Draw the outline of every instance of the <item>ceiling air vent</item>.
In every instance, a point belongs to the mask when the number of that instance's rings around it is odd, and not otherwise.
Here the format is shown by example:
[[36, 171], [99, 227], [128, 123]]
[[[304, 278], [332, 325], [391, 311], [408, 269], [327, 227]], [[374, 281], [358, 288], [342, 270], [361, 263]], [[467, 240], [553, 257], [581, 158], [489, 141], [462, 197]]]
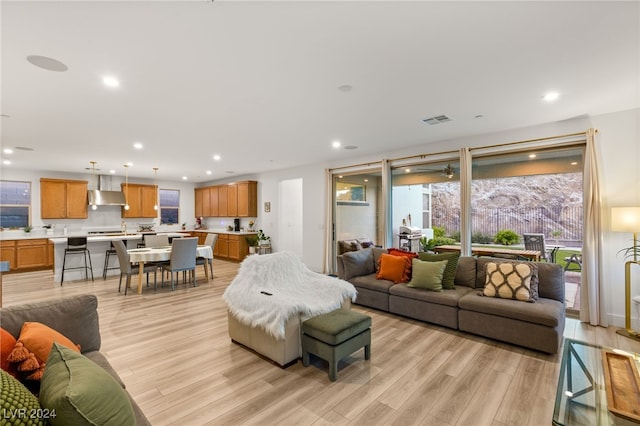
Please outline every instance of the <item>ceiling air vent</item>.
[[433, 125], [446, 122], [451, 121], [451, 118], [446, 115], [442, 114], [440, 115], [434, 116], [423, 119], [422, 122], [427, 123], [425, 124]]

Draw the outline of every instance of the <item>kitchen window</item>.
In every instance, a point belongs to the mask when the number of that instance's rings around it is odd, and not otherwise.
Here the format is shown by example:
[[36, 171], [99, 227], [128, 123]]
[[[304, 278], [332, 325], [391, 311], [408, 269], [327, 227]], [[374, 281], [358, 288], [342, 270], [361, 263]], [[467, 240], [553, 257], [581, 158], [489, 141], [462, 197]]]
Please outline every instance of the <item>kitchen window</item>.
[[31, 191], [31, 183], [29, 182], [0, 180], [0, 227], [5, 228], [16, 228], [25, 227], [30, 225]]
[[180, 190], [163, 189], [159, 189], [160, 205], [160, 210], [161, 224], [175, 224], [179, 223], [179, 216], [180, 194]]

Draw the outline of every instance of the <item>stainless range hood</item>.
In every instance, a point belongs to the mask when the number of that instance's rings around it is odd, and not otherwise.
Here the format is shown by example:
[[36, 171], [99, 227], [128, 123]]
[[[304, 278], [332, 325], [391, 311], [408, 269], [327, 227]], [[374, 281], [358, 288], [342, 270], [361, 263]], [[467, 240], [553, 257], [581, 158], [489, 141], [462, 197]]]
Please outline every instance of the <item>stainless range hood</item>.
[[102, 188], [110, 188], [111, 178], [110, 176], [98, 176], [98, 189], [94, 190], [88, 190], [88, 204], [94, 206], [106, 206], [111, 205], [124, 206], [126, 203], [125, 197], [123, 192], [104, 189]]

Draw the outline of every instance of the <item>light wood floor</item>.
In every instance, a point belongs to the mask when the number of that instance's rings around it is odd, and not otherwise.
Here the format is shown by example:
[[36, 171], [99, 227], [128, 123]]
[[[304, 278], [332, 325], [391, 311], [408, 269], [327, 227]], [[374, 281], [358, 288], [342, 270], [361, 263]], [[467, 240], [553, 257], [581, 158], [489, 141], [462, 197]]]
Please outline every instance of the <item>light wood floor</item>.
[[[226, 312], [221, 295], [237, 272], [237, 264], [215, 260], [214, 281], [205, 282], [202, 267], [198, 268], [199, 286], [194, 288], [181, 285], [177, 290], [145, 288], [142, 295], [117, 293], [117, 278], [87, 282], [53, 283], [51, 271], [3, 275], [4, 306], [74, 294], [90, 293], [98, 296], [103, 351], [126, 384], [127, 388], [154, 425], [232, 425], [239, 424], [272, 425], [376, 424], [403, 425], [550, 425], [551, 421], [559, 366], [559, 355], [551, 356], [358, 306], [353, 308], [373, 317], [371, 361], [364, 361], [362, 350], [341, 361], [338, 382], [329, 382], [325, 361], [315, 360], [312, 366], [304, 368], [300, 362], [286, 369], [277, 367], [230, 341], [227, 332]], [[569, 319], [564, 336], [640, 352], [640, 345], [616, 334], [614, 328], [592, 327]]]

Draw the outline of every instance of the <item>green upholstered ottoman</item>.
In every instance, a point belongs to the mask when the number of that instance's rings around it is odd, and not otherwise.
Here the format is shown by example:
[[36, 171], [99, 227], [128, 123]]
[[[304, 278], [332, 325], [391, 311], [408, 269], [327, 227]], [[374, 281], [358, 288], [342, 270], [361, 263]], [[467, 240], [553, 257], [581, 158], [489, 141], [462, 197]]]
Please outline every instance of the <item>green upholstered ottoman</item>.
[[339, 360], [364, 347], [365, 359], [370, 360], [371, 333], [370, 329], [371, 323], [371, 318], [361, 313], [344, 309], [340, 309], [308, 319], [302, 323], [302, 355], [304, 367], [309, 365], [309, 354], [313, 354], [329, 362], [329, 379], [334, 382], [337, 378], [337, 368]]

